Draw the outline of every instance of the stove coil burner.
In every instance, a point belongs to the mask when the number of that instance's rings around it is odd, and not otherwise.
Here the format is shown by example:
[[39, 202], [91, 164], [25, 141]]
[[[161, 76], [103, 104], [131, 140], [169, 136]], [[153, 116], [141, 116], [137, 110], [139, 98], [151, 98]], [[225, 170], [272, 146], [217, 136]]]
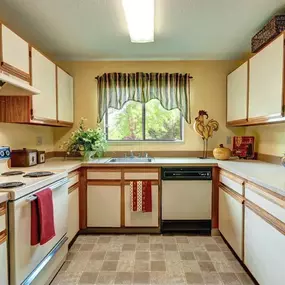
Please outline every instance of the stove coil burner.
[[7, 183], [1, 183], [0, 186], [1, 189], [5, 189], [14, 188], [22, 186], [26, 185], [24, 184], [26, 183], [18, 182], [9, 182]]
[[21, 175], [25, 173], [22, 171], [7, 171], [9, 172], [5, 172], [0, 175], [4, 176], [8, 176]]
[[43, 171], [41, 172], [33, 172], [25, 174], [23, 177], [37, 178], [38, 177], [50, 176], [54, 174], [53, 172]]

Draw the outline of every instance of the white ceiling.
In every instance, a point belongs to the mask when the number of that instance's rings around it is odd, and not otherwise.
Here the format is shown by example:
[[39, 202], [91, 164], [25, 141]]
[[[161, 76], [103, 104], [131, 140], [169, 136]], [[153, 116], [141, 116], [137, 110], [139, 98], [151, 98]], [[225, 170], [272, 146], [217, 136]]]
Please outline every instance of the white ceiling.
[[282, 12], [285, 7], [285, 0], [156, 0], [155, 10], [155, 43], [135, 44], [130, 42], [126, 23], [124, 17], [121, 0], [0, 0], [0, 19], [34, 45], [47, 53], [55, 56], [59, 59], [70, 60], [151, 60], [206, 59], [230, 59], [241, 58], [245, 52], [250, 52], [250, 38], [277, 12]]

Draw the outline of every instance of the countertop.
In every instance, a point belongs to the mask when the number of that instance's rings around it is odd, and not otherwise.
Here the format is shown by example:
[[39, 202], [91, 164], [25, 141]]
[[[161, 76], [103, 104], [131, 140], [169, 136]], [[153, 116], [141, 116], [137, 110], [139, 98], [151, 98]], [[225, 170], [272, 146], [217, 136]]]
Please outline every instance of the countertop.
[[0, 203], [7, 202], [5, 201], [9, 200], [9, 193], [7, 192], [0, 192]]
[[71, 159], [55, 158], [49, 159], [46, 163], [25, 169], [28, 170], [35, 171], [35, 169], [40, 170], [64, 170], [68, 172], [76, 170], [82, 166], [89, 167], [110, 167], [114, 166], [127, 167], [133, 166], [134, 167], [146, 167], [155, 166], [159, 167], [164, 166], [173, 166], [177, 165], [190, 166], [196, 165], [203, 166], [218, 166], [223, 169], [233, 173], [245, 179], [253, 182], [268, 189], [285, 196], [285, 167], [278, 165], [263, 162], [254, 160], [255, 161], [235, 160], [221, 161], [213, 159], [185, 158], [164, 157], [162, 158], [156, 157], [152, 163], [136, 163], [132, 164], [130, 163], [124, 164], [120, 163], [105, 163], [111, 158], [102, 158], [87, 162], [83, 162], [78, 159]]

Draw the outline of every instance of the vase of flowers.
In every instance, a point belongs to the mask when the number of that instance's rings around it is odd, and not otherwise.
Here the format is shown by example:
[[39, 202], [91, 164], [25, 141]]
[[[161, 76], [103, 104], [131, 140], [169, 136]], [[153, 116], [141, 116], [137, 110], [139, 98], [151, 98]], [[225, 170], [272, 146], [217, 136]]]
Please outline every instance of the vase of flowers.
[[82, 117], [79, 123], [79, 128], [75, 131], [73, 131], [70, 137], [67, 141], [63, 143], [62, 148], [66, 148], [67, 154], [79, 152], [82, 157], [83, 161], [87, 161], [91, 160], [95, 157], [102, 157], [107, 147], [107, 143], [106, 136], [102, 128], [98, 127], [94, 129], [86, 128], [84, 123], [85, 119]]

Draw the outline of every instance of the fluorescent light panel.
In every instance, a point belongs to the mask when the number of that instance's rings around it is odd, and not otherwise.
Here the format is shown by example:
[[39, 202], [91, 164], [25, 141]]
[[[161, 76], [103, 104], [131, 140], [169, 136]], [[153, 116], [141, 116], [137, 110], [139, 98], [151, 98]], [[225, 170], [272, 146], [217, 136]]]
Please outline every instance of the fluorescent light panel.
[[124, 10], [130, 36], [131, 42], [138, 43], [145, 43], [154, 41], [154, 0], [122, 0]]

